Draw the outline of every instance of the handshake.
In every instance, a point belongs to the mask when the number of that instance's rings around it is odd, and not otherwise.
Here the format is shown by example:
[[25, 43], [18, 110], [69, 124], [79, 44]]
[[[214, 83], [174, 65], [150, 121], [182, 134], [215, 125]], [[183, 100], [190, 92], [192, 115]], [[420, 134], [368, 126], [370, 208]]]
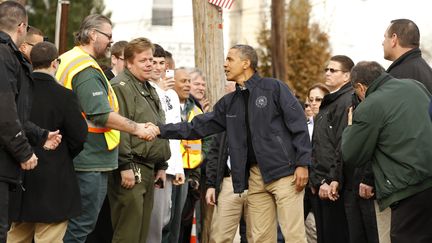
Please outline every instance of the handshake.
[[148, 141], [152, 141], [153, 140], [160, 134], [159, 127], [150, 122], [146, 122], [148, 123], [141, 123], [137, 124], [137, 128], [135, 134], [135, 135], [141, 139]]

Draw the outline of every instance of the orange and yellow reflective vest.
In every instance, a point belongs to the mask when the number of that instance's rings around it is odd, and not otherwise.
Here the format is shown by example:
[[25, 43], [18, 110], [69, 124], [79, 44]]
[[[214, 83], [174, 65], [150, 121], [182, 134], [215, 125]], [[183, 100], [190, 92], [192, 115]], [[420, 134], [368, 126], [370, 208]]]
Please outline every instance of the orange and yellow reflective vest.
[[[202, 155], [202, 143], [200, 139], [198, 140], [181, 140], [181, 152], [183, 160], [183, 168], [189, 169], [193, 169], [198, 167], [201, 163], [203, 158]], [[193, 108], [188, 114], [188, 115], [187, 119], [189, 123], [196, 115], [201, 114], [202, 114], [202, 112], [195, 104]]]
[[[117, 99], [113, 90], [109, 82], [106, 78], [102, 70], [98, 64], [89, 54], [85, 52], [77, 46], [65, 53], [60, 56], [61, 62], [57, 71], [56, 76], [57, 80], [65, 87], [72, 90], [72, 80], [74, 76], [86, 68], [91, 66], [92, 67], [99, 70], [105, 78], [107, 84], [108, 90], [108, 101], [110, 106], [113, 111], [118, 112], [119, 108]], [[107, 149], [111, 150], [115, 149], [118, 145], [120, 141], [120, 132], [116, 130], [105, 127], [101, 127], [94, 124], [90, 120], [86, 119], [88, 128], [88, 132], [93, 133], [104, 133], [105, 138], [107, 145]], [[86, 114], [84, 112], [83, 115], [86, 118]]]

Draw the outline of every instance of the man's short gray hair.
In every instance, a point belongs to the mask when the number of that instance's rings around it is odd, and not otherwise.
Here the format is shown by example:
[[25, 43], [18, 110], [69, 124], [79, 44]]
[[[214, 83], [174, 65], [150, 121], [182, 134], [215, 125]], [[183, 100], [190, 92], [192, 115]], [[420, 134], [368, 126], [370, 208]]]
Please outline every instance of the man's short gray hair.
[[204, 73], [198, 68], [195, 67], [193, 68], [188, 69], [188, 73], [191, 75], [196, 73], [198, 76], [203, 77], [201, 78], [205, 81], [206, 80], [205, 77]]
[[108, 17], [98, 14], [92, 14], [88, 16], [82, 21], [82, 22], [78, 31], [74, 34], [75, 38], [75, 44], [78, 45], [85, 45], [90, 43], [90, 31], [94, 29], [98, 29], [101, 28], [104, 23], [106, 23], [110, 25], [112, 25], [112, 23]]

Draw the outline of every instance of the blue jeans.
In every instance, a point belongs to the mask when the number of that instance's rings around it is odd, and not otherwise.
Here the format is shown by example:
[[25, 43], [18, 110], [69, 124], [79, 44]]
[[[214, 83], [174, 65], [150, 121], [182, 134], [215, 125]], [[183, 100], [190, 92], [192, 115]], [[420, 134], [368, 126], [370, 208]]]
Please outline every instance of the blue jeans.
[[101, 172], [76, 172], [81, 195], [82, 214], [75, 218], [69, 220], [68, 225], [64, 239], [64, 243], [70, 243], [74, 242], [81, 243], [85, 242], [87, 237], [93, 230], [96, 224], [99, 212], [101, 208], [107, 192], [107, 173]]

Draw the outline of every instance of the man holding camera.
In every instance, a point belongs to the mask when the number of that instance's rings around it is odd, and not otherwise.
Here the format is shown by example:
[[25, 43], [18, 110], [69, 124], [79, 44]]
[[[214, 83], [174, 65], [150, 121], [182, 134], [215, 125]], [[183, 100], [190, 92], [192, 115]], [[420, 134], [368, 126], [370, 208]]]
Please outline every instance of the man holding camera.
[[[168, 166], [166, 173], [166, 179], [163, 187], [157, 186], [154, 192], [154, 204], [151, 216], [151, 222], [147, 239], [147, 243], [160, 243], [162, 240], [162, 228], [169, 223], [171, 215], [171, 198], [173, 185], [180, 185], [184, 183], [184, 174], [182, 158], [180, 151], [180, 140], [169, 140], [169, 144], [171, 153], [171, 157], [167, 160]], [[166, 54], [165, 50], [159, 45], [155, 43], [155, 50], [153, 54], [153, 65], [152, 76], [149, 83], [154, 87], [158, 95], [165, 114], [165, 123], [176, 123], [181, 121], [179, 97], [173, 88], [174, 86], [174, 70], [166, 70], [166, 62], [165, 58]]]
[[[189, 182], [188, 183], [174, 187], [172, 191], [172, 205], [170, 222], [164, 230], [163, 241], [161, 242], [179, 242], [182, 236], [181, 227], [182, 214], [188, 195], [188, 189], [190, 185], [195, 191], [198, 190], [199, 182], [199, 173], [197, 167], [202, 163], [202, 149], [201, 139], [197, 140], [181, 140], [181, 145], [180, 147], [182, 156], [185, 180]], [[190, 121], [195, 116], [202, 113], [202, 112], [194, 102], [190, 95], [190, 86], [191, 78], [187, 69], [183, 67], [176, 69], [174, 75], [175, 82], [174, 89], [179, 97], [181, 113], [181, 121]]]

